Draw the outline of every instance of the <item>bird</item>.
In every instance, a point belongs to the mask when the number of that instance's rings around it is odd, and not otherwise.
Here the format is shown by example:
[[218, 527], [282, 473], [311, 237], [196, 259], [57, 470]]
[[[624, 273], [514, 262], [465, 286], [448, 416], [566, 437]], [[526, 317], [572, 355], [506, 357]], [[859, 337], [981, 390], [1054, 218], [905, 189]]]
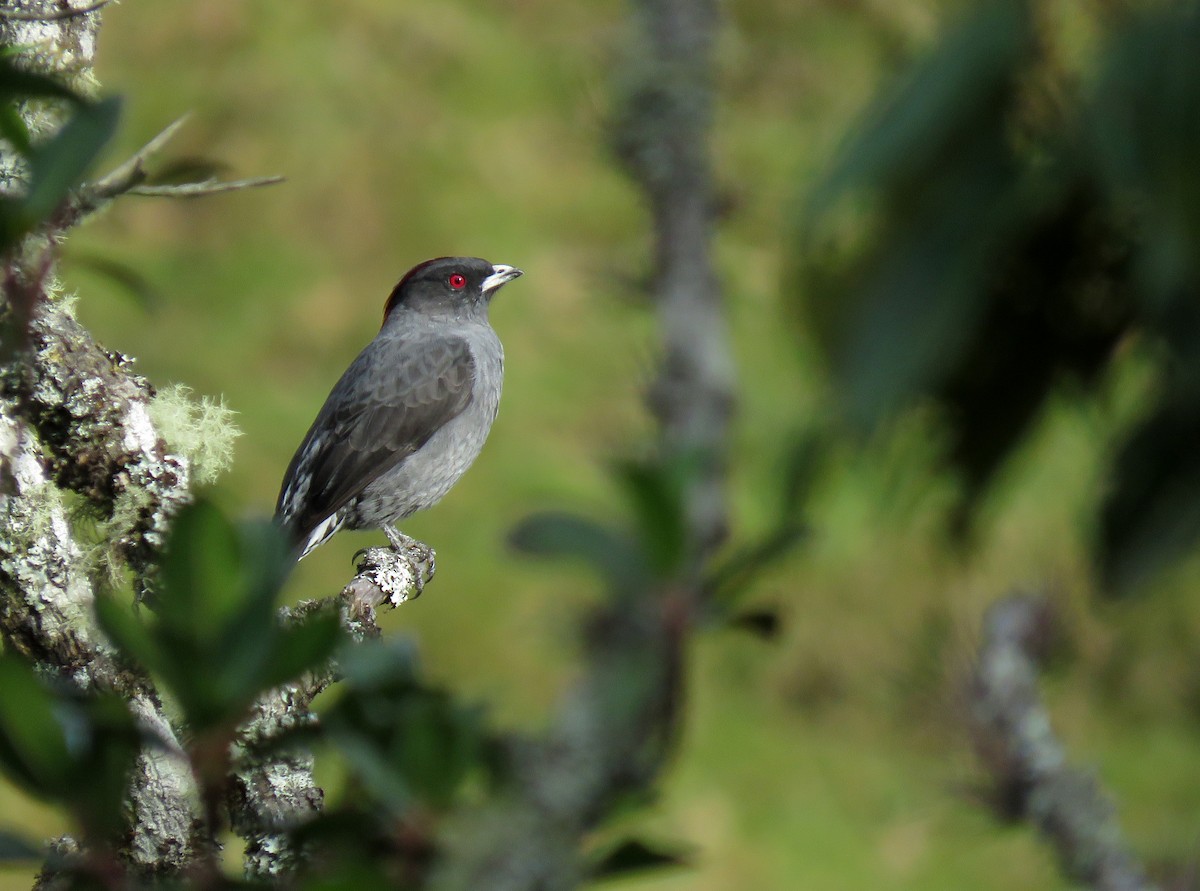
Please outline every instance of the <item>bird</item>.
[[489, 303], [501, 287], [524, 273], [518, 268], [471, 257], [440, 257], [418, 264], [401, 278], [386, 302], [382, 327], [336, 382], [287, 468], [276, 504], [275, 521], [287, 534], [297, 561], [331, 538], [339, 529], [382, 529], [396, 552], [416, 542], [396, 529], [396, 522], [441, 500], [480, 454], [498, 412], [502, 386], [504, 357], [502, 343], [488, 320]]

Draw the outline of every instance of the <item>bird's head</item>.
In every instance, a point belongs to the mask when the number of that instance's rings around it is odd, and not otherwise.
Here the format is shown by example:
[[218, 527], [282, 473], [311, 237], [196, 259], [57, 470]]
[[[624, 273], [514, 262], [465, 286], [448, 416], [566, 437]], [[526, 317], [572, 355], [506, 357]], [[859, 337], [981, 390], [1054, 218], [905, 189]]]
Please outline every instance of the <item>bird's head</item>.
[[426, 312], [450, 311], [456, 314], [482, 312], [500, 287], [523, 274], [522, 270], [511, 266], [494, 264], [479, 258], [457, 257], [443, 257], [426, 261], [414, 267], [402, 278], [393, 290], [385, 306], [384, 323], [398, 306]]

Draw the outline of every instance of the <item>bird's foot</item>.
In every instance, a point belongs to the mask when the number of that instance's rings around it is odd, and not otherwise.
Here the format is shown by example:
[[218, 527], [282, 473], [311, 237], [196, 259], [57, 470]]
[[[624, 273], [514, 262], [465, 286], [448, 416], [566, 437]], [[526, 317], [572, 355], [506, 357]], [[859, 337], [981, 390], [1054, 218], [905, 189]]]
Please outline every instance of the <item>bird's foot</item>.
[[385, 526], [384, 530], [394, 550], [408, 559], [418, 579], [419, 588], [432, 579], [436, 571], [436, 553], [431, 547], [409, 536], [390, 526]]
[[397, 531], [394, 536], [388, 533], [392, 547], [372, 547], [361, 549], [355, 556], [357, 578], [368, 582], [380, 590], [391, 605], [396, 606], [420, 596], [424, 587], [432, 578], [436, 568], [434, 551], [426, 545]]

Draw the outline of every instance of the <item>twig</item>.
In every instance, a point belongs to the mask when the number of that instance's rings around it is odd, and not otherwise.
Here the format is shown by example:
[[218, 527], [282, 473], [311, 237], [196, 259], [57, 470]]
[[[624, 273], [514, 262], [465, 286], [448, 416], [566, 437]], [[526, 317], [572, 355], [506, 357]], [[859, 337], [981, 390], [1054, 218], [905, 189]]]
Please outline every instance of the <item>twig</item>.
[[121, 195], [132, 194], [163, 197], [192, 198], [270, 185], [285, 181], [283, 176], [269, 176], [230, 181], [207, 180], [191, 183], [147, 185], [148, 174], [146, 164], [150, 157], [158, 153], [173, 138], [190, 116], [186, 115], [173, 122], [152, 138], [123, 163], [106, 175], [79, 190], [70, 208], [64, 225], [69, 225], [105, 206]]
[[40, 22], [59, 21], [93, 13], [110, 4], [114, 0], [100, 0], [86, 7], [75, 9], [67, 9], [43, 13], [18, 10], [0, 10], [0, 19], [11, 21]]
[[1057, 852], [1062, 869], [1070, 879], [1104, 891], [1149, 891], [1152, 887], [1122, 834], [1112, 802], [1093, 775], [1068, 766], [1066, 752], [1054, 734], [1037, 689], [1038, 661], [1053, 624], [1053, 610], [1044, 597], [1013, 595], [993, 604], [984, 616], [984, 638], [972, 686], [970, 708], [977, 750], [995, 778], [1006, 813], [1033, 823]]
[[147, 175], [144, 168], [145, 162], [164, 147], [187, 121], [190, 115], [184, 115], [173, 122], [152, 138], [127, 160], [108, 174], [91, 184], [90, 191], [101, 198], [112, 198], [145, 181]]
[[137, 185], [129, 188], [126, 194], [146, 196], [186, 198], [202, 197], [227, 192], [278, 184], [285, 181], [285, 177], [278, 175], [237, 180], [223, 181], [211, 179], [196, 182], [158, 185]]

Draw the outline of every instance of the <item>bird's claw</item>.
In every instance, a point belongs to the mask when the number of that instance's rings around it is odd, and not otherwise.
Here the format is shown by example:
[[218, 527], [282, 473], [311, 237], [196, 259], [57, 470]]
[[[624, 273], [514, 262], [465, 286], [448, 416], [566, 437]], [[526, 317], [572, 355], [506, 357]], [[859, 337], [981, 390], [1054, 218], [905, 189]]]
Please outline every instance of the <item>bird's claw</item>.
[[382, 591], [390, 603], [395, 606], [420, 596], [424, 587], [432, 578], [435, 571], [435, 552], [426, 545], [406, 536], [407, 542], [389, 547], [370, 547], [362, 549], [355, 554], [357, 576], [370, 582]]

